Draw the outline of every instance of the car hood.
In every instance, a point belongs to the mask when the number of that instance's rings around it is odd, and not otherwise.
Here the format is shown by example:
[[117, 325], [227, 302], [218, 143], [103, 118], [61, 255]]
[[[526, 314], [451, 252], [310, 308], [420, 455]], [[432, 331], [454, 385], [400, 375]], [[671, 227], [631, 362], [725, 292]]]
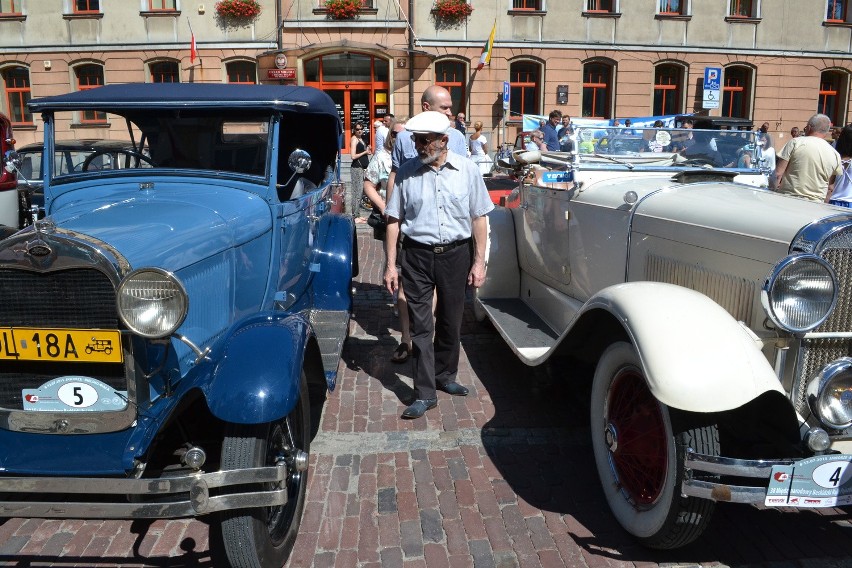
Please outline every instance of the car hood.
[[140, 184], [108, 185], [65, 192], [50, 205], [51, 218], [58, 227], [85, 234], [108, 243], [125, 257], [133, 268], [152, 266], [174, 271], [251, 240], [271, 230], [272, 220], [270, 206], [257, 194], [234, 188], [182, 183], [158, 183], [151, 189], [139, 189]]
[[[639, 202], [634, 206], [630, 226], [632, 234], [652, 235], [676, 242], [746, 254], [756, 258], [777, 258], [779, 247], [786, 251], [801, 229], [818, 220], [833, 217], [845, 217], [845, 212], [834, 206], [813, 202], [742, 184], [726, 182], [703, 182], [683, 184], [665, 176], [636, 176], [629, 179], [623, 177], [596, 182], [583, 188], [579, 198], [584, 202], [616, 209], [628, 207], [625, 197], [628, 192], [635, 192]], [[743, 245], [750, 242], [755, 248]]]

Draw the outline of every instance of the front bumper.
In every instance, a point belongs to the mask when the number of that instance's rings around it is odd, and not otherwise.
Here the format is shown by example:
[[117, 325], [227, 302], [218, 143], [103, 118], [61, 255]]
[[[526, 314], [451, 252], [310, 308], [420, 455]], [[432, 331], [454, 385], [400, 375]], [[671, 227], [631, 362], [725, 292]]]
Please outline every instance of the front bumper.
[[[193, 474], [175, 477], [144, 479], [37, 477], [0, 477], [0, 513], [0, 517], [39, 518], [121, 519], [144, 519], [193, 517], [225, 510], [286, 505], [288, 501], [286, 480], [288, 475], [287, 465], [282, 461], [277, 466]], [[7, 500], [18, 492], [36, 496], [49, 494], [62, 496], [63, 500], [37, 500], [15, 501]], [[240, 492], [228, 493], [226, 487], [241, 485]]]
[[692, 449], [688, 449], [685, 461], [686, 474], [682, 483], [681, 491], [683, 495], [713, 500], [740, 503], [763, 504], [767, 491], [767, 486], [738, 486], [695, 479], [692, 475], [693, 471], [744, 478], [769, 479], [773, 466], [788, 465], [792, 464], [796, 461], [791, 459], [777, 460], [752, 460], [720, 457], [696, 453]]

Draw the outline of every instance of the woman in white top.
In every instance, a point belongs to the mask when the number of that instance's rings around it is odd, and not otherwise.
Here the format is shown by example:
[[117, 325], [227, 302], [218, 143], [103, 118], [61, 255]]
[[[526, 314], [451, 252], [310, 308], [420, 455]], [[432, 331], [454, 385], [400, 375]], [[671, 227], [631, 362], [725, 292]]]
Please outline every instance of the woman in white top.
[[474, 132], [469, 139], [469, 144], [470, 156], [473, 161], [479, 165], [480, 172], [484, 175], [490, 173], [492, 168], [492, 161], [488, 154], [488, 150], [487, 141], [482, 133], [483, 123], [477, 120], [474, 124]]

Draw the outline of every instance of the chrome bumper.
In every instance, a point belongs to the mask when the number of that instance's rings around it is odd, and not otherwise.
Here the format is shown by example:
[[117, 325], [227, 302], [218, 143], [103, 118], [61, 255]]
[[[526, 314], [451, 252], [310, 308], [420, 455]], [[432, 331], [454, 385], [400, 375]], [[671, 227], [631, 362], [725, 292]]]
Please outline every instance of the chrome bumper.
[[765, 486], [736, 486], [693, 479], [692, 471], [699, 471], [714, 474], [750, 478], [768, 479], [771, 474], [772, 467], [778, 465], [789, 465], [794, 463], [795, 459], [773, 460], [749, 460], [729, 458], [699, 454], [688, 448], [685, 463], [686, 473], [680, 491], [684, 495], [719, 501], [739, 503], [763, 504], [765, 499], [767, 490]]
[[[171, 478], [141, 479], [35, 477], [0, 477], [0, 505], [0, 517], [43, 518], [118, 519], [167, 518], [192, 517], [225, 510], [285, 505], [288, 501], [286, 482], [288, 471], [283, 462], [276, 466], [193, 474]], [[256, 491], [226, 494], [223, 490], [211, 497], [210, 490], [231, 485], [276, 484], [274, 490], [258, 486]], [[64, 501], [9, 501], [13, 493], [26, 493], [36, 497], [46, 494], [59, 494], [64, 496]], [[139, 502], [142, 497], [159, 497], [162, 501]]]

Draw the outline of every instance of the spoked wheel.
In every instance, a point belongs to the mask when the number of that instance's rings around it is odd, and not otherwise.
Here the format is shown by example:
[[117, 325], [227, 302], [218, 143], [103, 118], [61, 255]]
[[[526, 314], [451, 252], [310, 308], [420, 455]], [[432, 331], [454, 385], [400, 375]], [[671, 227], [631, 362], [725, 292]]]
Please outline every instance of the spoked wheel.
[[273, 423], [258, 425], [228, 425], [223, 443], [221, 468], [225, 470], [272, 466], [282, 459], [287, 465], [288, 472], [287, 481], [288, 503], [282, 506], [251, 509], [239, 509], [223, 513], [221, 524], [224, 549], [230, 565], [236, 568], [262, 568], [283, 566], [294, 544], [304, 507], [307, 483], [307, 465], [310, 437], [308, 390], [304, 373], [301, 378], [300, 397], [291, 413], [283, 419]]
[[[680, 547], [698, 538], [708, 525], [715, 505], [713, 501], [680, 495], [686, 448], [690, 447], [702, 454], [719, 455], [718, 431], [715, 425], [691, 426], [673, 426], [672, 417], [677, 413], [656, 400], [647, 385], [639, 359], [632, 345], [619, 341], [604, 351], [595, 373], [591, 399], [591, 433], [596, 466], [607, 501], [615, 517], [622, 527], [648, 547], [663, 549]], [[676, 422], [691, 422], [687, 414]]]

